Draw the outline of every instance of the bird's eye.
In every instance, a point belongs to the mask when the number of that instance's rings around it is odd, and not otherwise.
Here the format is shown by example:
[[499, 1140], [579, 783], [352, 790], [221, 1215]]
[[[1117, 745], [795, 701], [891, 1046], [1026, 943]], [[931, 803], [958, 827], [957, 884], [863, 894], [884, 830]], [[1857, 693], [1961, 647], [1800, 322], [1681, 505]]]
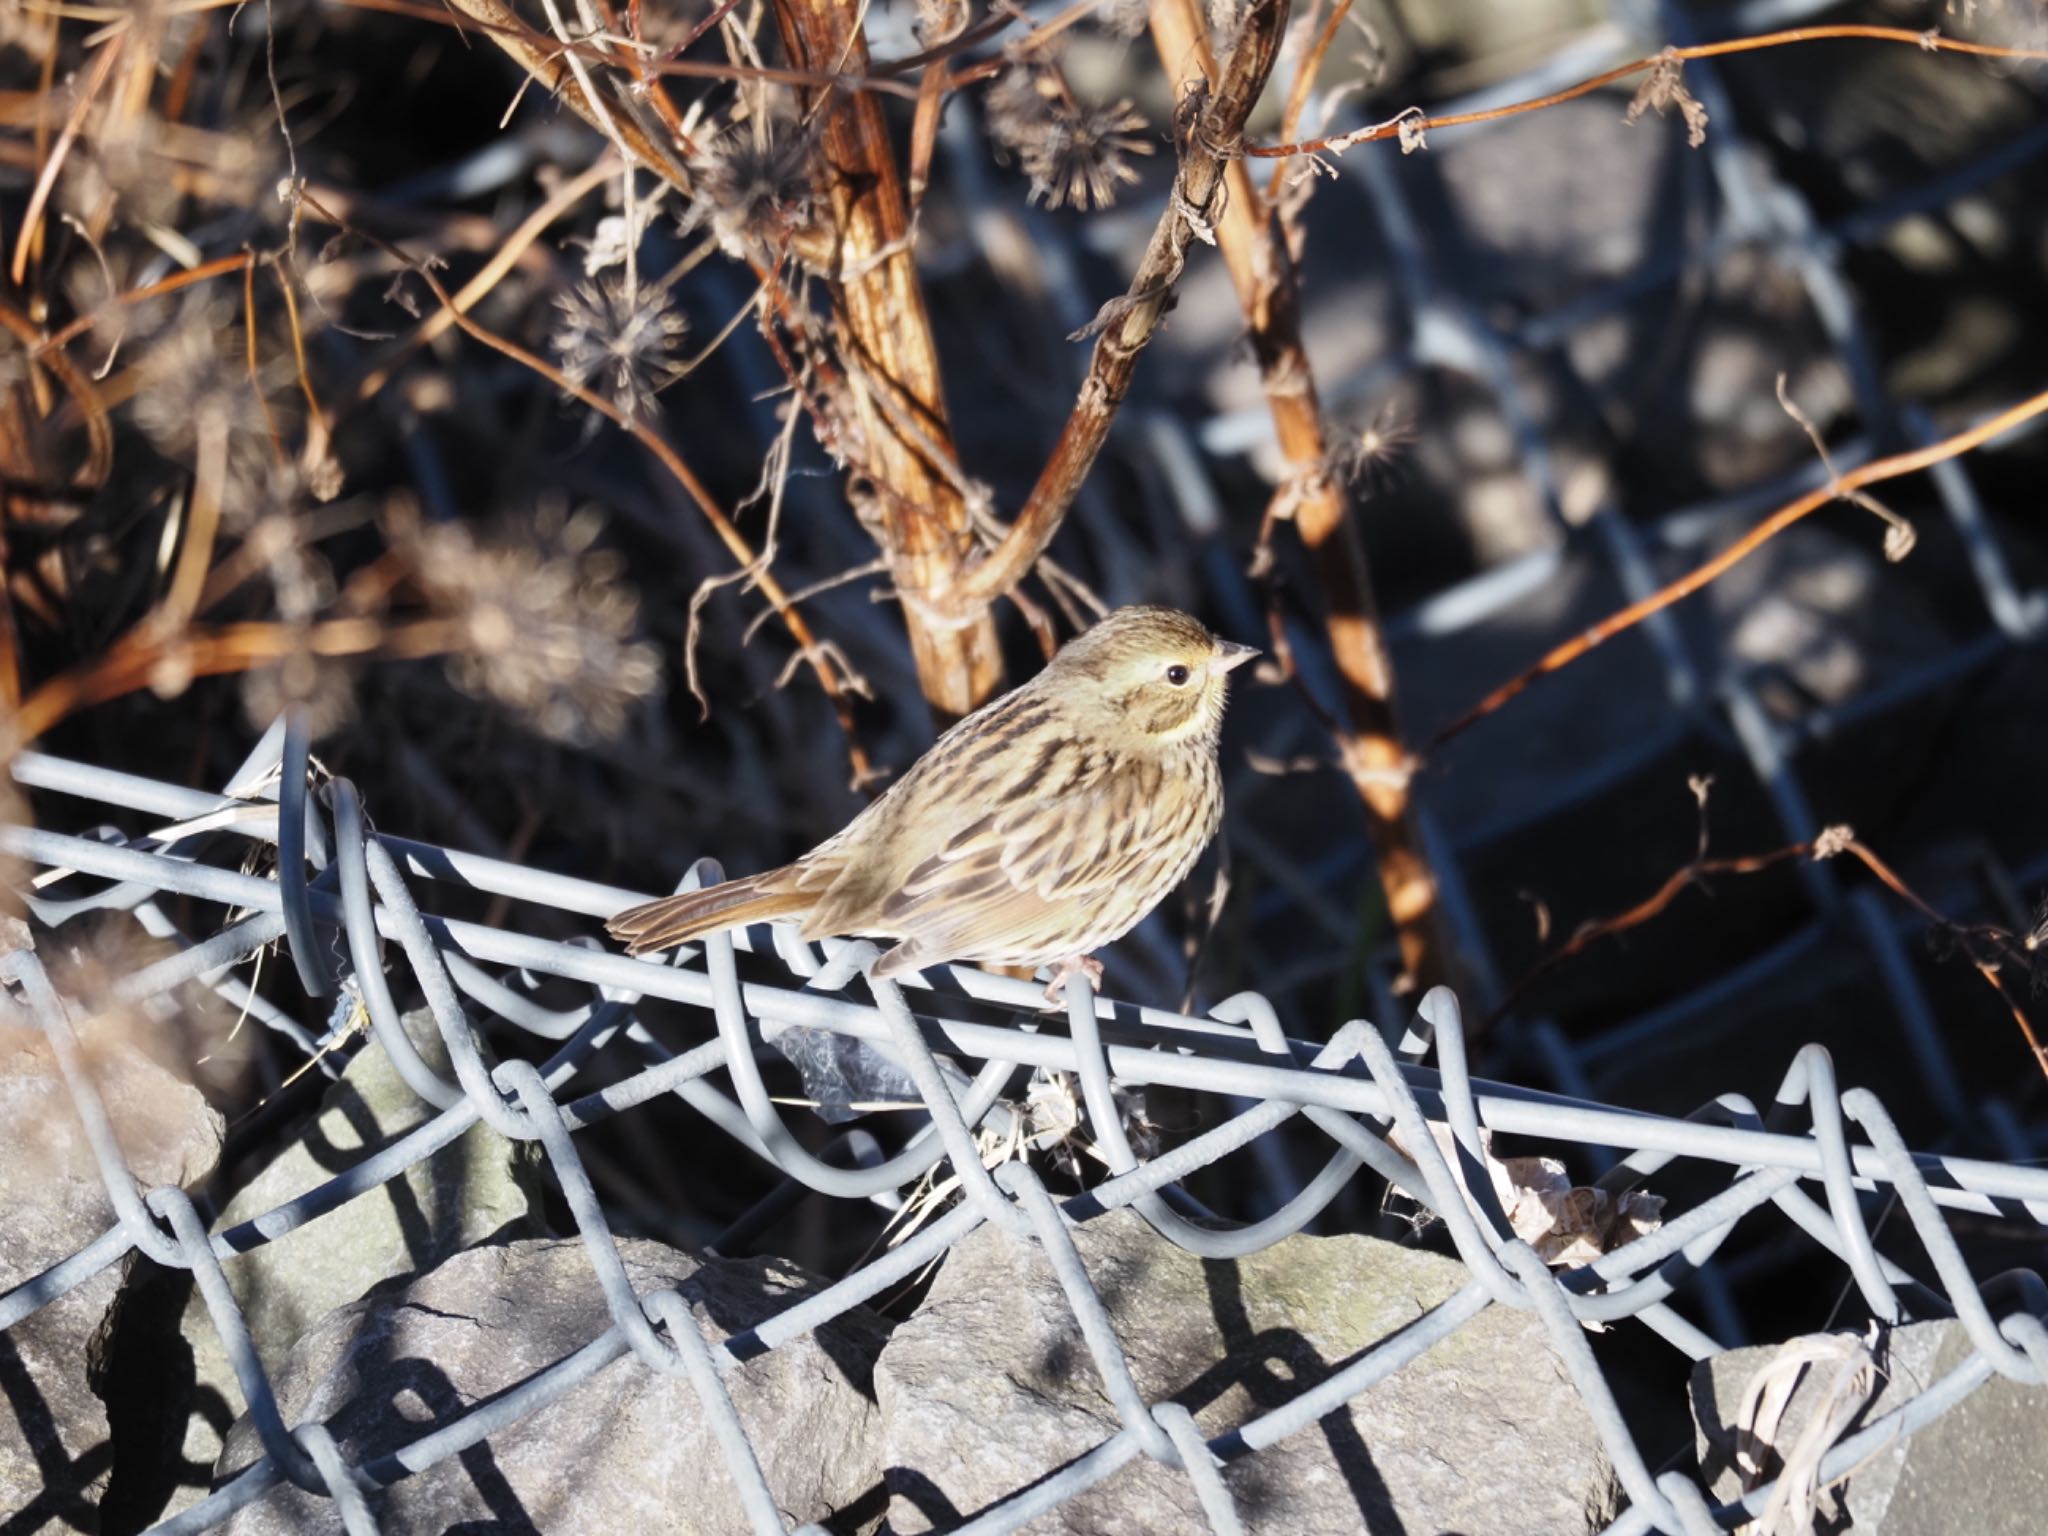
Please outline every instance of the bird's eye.
[[1189, 680], [1191, 675], [1190, 670], [1186, 665], [1174, 664], [1167, 669], [1165, 675], [1167, 682], [1176, 687], [1185, 685]]

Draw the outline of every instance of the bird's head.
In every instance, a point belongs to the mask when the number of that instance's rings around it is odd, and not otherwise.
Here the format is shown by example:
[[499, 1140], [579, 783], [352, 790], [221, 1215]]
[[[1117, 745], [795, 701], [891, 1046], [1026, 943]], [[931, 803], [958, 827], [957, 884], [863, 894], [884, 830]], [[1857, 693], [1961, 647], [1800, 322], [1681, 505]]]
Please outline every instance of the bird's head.
[[1093, 716], [1099, 728], [1124, 738], [1130, 747], [1162, 747], [1192, 741], [1214, 741], [1220, 727], [1230, 671], [1259, 653], [1255, 648], [1216, 638], [1201, 622], [1184, 613], [1166, 607], [1134, 606], [1116, 609], [1061, 650], [1042, 677], [1046, 686], [1056, 689], [1069, 706]]

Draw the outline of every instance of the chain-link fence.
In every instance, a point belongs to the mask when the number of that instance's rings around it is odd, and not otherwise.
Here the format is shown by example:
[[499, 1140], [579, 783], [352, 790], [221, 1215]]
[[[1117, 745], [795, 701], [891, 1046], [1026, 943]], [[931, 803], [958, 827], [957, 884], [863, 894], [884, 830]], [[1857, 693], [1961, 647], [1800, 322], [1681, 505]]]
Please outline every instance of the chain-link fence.
[[[741, 981], [730, 934], [664, 965], [421, 912], [413, 885], [439, 881], [595, 919], [635, 894], [370, 831], [346, 780], [311, 791], [305, 733], [280, 730], [222, 797], [44, 756], [24, 755], [14, 774], [26, 786], [168, 821], [153, 837], [75, 836], [12, 826], [0, 852], [66, 878], [40, 880], [32, 909], [49, 923], [108, 908], [159, 919], [167, 895], [226, 910], [220, 931], [116, 980], [116, 1001], [139, 1005], [193, 981], [231, 989], [234, 966], [281, 938], [309, 995], [355, 994], [381, 1048], [436, 1115], [412, 1133], [291, 1201], [214, 1235], [180, 1188], [140, 1189], [78, 1041], [74, 1013], [31, 948], [8, 955], [8, 1028], [37, 1030], [55, 1055], [118, 1219], [110, 1229], [0, 1299], [0, 1323], [10, 1328], [133, 1252], [192, 1276], [234, 1369], [264, 1456], [158, 1532], [206, 1530], [283, 1481], [330, 1496], [350, 1532], [374, 1531], [378, 1490], [478, 1444], [629, 1352], [651, 1370], [684, 1374], [698, 1396], [755, 1531], [785, 1530], [725, 1384], [736, 1372], [904, 1281], [985, 1223], [1033, 1240], [1058, 1278], [1122, 1429], [1085, 1455], [971, 1517], [963, 1530], [1013, 1530], [1142, 1456], [1186, 1471], [1213, 1530], [1240, 1530], [1226, 1469], [1345, 1405], [1492, 1306], [1534, 1310], [1571, 1377], [1629, 1498], [1611, 1532], [1715, 1532], [1753, 1517], [1775, 1485], [1717, 1507], [1686, 1474], [1652, 1472], [1595, 1358], [1582, 1327], [1636, 1321], [1695, 1359], [1722, 1346], [1668, 1303], [1739, 1225], [1775, 1209], [1842, 1267], [1878, 1319], [1955, 1317], [1972, 1345], [1966, 1361], [1831, 1447], [1819, 1473], [1827, 1481], [1956, 1405], [1993, 1377], [2048, 1382], [2048, 1290], [2031, 1271], [1975, 1280], [1947, 1224], [1957, 1211], [2048, 1223], [2048, 1169], [1912, 1153], [1875, 1095], [1838, 1086], [1826, 1051], [1802, 1051], [1767, 1109], [1726, 1093], [1677, 1120], [1472, 1079], [1456, 1002], [1437, 991], [1395, 1051], [1372, 1025], [1353, 1021], [1320, 1046], [1290, 1036], [1263, 997], [1244, 992], [1197, 1019], [1072, 993], [1064, 1034], [1048, 1026], [1035, 985], [961, 969], [909, 990], [860, 978], [872, 945], [828, 944], [822, 956], [776, 930], [783, 980]], [[538, 1143], [584, 1244], [614, 1326], [550, 1368], [361, 1465], [347, 1461], [321, 1422], [286, 1423], [223, 1266], [391, 1180], [481, 1121], [509, 1139]], [[1303, 1229], [1362, 1169], [1381, 1176], [1441, 1217], [1471, 1277], [1453, 1296], [1288, 1402], [1206, 1441], [1183, 1406], [1142, 1396], [1070, 1230], [1072, 1221], [1131, 1206], [1166, 1240], [1206, 1259], [1246, 1256]], [[944, 1160], [964, 1198], [895, 1248], [741, 1335], [707, 1340], [676, 1290], [635, 1295], [576, 1143], [576, 1133], [673, 1094], [798, 1185], [843, 1200], [904, 1191]], [[1600, 1259], [1555, 1273], [1509, 1227], [1482, 1169], [1484, 1131], [1620, 1153], [1600, 1187], [1618, 1195], [1680, 1159], [1717, 1171], [1717, 1192]], [[868, 1167], [837, 1167], [805, 1150], [760, 1075], [768, 1038], [794, 1027], [862, 1040], [910, 1077], [929, 1117], [899, 1152]], [[1074, 1073], [1113, 1175], [1062, 1209], [1027, 1164], [987, 1170], [974, 1138], [1020, 1067]], [[1299, 1115], [1329, 1140], [1329, 1163], [1279, 1210], [1248, 1226], [1220, 1222], [1176, 1186]], [[1251, 1107], [1143, 1163], [1122, 1135], [1111, 1081], [1229, 1095]], [[388, 943], [432, 1009], [453, 1079], [423, 1061], [396, 1014], [381, 954]], [[1874, 1192], [1898, 1201], [1933, 1274], [1923, 1281], [1875, 1249], [1863, 1199]], [[635, 1021], [643, 996], [706, 1012], [716, 1032], [696, 1047], [673, 1053]], [[557, 1015], [498, 979], [507, 972], [562, 978], [593, 988], [588, 1009]], [[619, 1082], [588, 1081], [596, 1051], [628, 1040], [647, 1065]], [[558, 1037], [546, 1061], [491, 1060], [485, 1035]], [[245, 839], [276, 842], [278, 878], [239, 872]], [[1016, 1009], [1028, 1024], [975, 1022], [976, 1003]], [[1456, 1170], [1425, 1122], [1449, 1125]], [[735, 1098], [707, 1080], [727, 1072]]]

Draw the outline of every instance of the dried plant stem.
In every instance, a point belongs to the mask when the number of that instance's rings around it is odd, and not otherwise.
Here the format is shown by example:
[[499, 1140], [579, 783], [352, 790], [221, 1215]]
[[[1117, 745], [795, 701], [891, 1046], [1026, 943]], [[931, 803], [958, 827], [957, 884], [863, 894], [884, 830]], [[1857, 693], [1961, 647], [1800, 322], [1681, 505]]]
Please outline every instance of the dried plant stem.
[[[137, 304], [204, 281], [251, 268], [260, 260], [253, 251], [244, 251], [233, 255], [221, 257], [189, 270], [178, 272], [145, 286], [113, 295], [107, 302], [108, 306]], [[45, 354], [60, 348], [92, 328], [99, 317], [97, 313], [89, 312], [80, 315], [56, 332], [36, 340], [30, 348], [31, 357], [40, 360]]]
[[[453, 309], [464, 314], [476, 306], [512, 269], [532, 243], [574, 205], [619, 172], [619, 161], [608, 154], [560, 186], [508, 235], [482, 268], [453, 295]], [[450, 310], [438, 308], [376, 364], [362, 379], [355, 392], [357, 403], [370, 399], [387, 384], [404, 358], [455, 325]]]
[[38, 327], [4, 300], [0, 300], [0, 328], [6, 329], [34, 359], [36, 365], [50, 371], [71, 398], [86, 428], [88, 444], [87, 461], [69, 477], [73, 487], [95, 489], [104, 484], [111, 472], [113, 459], [113, 434], [106, 407], [99, 392], [81, 370], [60, 350], [38, 355], [33, 351], [42, 338]]
[[2048, 1051], [2002, 975], [2000, 957], [2012, 957], [2024, 968], [2028, 946], [2010, 931], [1995, 926], [1958, 924], [1927, 902], [1846, 826], [1833, 826], [1812, 840], [1755, 855], [1707, 858], [1703, 831], [1701, 848], [1694, 858], [1668, 876], [1653, 893], [1618, 914], [1582, 923], [1564, 944], [1540, 961], [1512, 987], [1486, 1018], [1489, 1025], [1503, 1017], [1540, 981], [1599, 942], [1633, 930], [1663, 914], [1684, 891], [1703, 884], [1712, 875], [1754, 875], [1795, 859], [1854, 857], [1894, 895], [1914, 909], [1936, 932], [1954, 937], [1975, 970], [1997, 994], [2013, 1018], [2040, 1070], [2048, 1077]]
[[1759, 855], [1693, 859], [1670, 874], [1653, 893], [1616, 915], [1582, 923], [1564, 944], [1544, 958], [1512, 986], [1486, 1017], [1488, 1027], [1499, 1021], [1541, 980], [1600, 941], [1632, 930], [1662, 914], [1683, 891], [1703, 885], [1709, 876], [1753, 874], [1814, 853], [1813, 844], [1801, 843]]
[[1327, 54], [1350, 11], [1352, 0], [1336, 0], [1300, 62], [1289, 90], [1279, 129], [1283, 139], [1292, 139]]
[[308, 626], [266, 621], [168, 632], [145, 619], [91, 664], [47, 680], [22, 703], [5, 746], [9, 751], [30, 742], [77, 709], [109, 701], [155, 684], [167, 668], [179, 679], [234, 673], [303, 653], [328, 658], [374, 656], [390, 659], [418, 659], [458, 649], [465, 635], [459, 621], [434, 618], [389, 625], [376, 617], [328, 620]]
[[1244, 124], [1267, 81], [1286, 28], [1289, 0], [1253, 0], [1245, 12], [1236, 44], [1214, 89], [1190, 101], [1174, 191], [1124, 296], [1106, 306], [1095, 322], [1099, 332], [1087, 375], [1059, 439], [1021, 511], [996, 545], [971, 566], [949, 597], [959, 612], [1002, 596], [1022, 580], [1051, 541], [1102, 448], [1142, 352], [1158, 328], [1185, 263], [1187, 245], [1197, 237], [1213, 239], [1212, 223], [1225, 187], [1225, 169], [1240, 152]]
[[74, 105], [47, 161], [42, 167], [23, 217], [9, 273], [17, 290], [24, 285], [29, 254], [39, 243], [43, 212], [69, 148], [79, 134], [99, 92], [123, 50], [124, 39], [117, 38], [103, 44], [79, 88]]
[[1424, 134], [1431, 130], [1489, 122], [1544, 109], [1578, 99], [1631, 76], [1675, 62], [1724, 56], [1816, 41], [1855, 39], [1911, 44], [1925, 50], [2022, 61], [2048, 61], [2048, 49], [2010, 47], [1942, 37], [1938, 32], [1868, 25], [1835, 25], [1800, 28], [1681, 47], [1671, 47], [1601, 72], [1564, 89], [1535, 98], [1486, 109], [1437, 117], [1412, 106], [1390, 119], [1343, 133], [1297, 142], [1243, 148], [1244, 155], [1261, 158], [1285, 158], [1306, 154], [1337, 154], [1359, 144]]
[[[1329, 637], [1343, 689], [1345, 724], [1331, 722], [1342, 762], [1363, 803], [1385, 897], [1400, 944], [1405, 978], [1421, 987], [1449, 979], [1448, 951], [1439, 926], [1434, 884], [1413, 819], [1393, 679], [1364, 552], [1344, 486], [1330, 468], [1315, 380], [1301, 339], [1298, 278], [1284, 235], [1240, 159], [1225, 169], [1226, 200], [1215, 232], [1243, 311], [1287, 472], [1280, 492], [1291, 504], [1293, 521], [1311, 557], [1329, 607]], [[1215, 72], [1199, 0], [1152, 0], [1149, 23], [1161, 62], [1182, 88]]]
[[[339, 0], [350, 8], [379, 12], [483, 34], [588, 121], [596, 122], [562, 58], [571, 51], [586, 61], [616, 67], [623, 61], [609, 46], [586, 42], [562, 45], [528, 24], [498, 0]], [[799, 86], [885, 92], [914, 100], [917, 87], [883, 74], [867, 75], [858, 71], [820, 72], [755, 65], [720, 64], [676, 58], [652, 59], [635, 73], [642, 78], [675, 77], [732, 81], [766, 81]], [[598, 76], [600, 88], [613, 92], [606, 105], [616, 112], [623, 101], [638, 109], [623, 90], [616, 90]], [[219, 0], [219, 6], [238, 5], [246, 0]]]
[[1865, 464], [1785, 505], [1722, 552], [1644, 599], [1632, 604], [1551, 650], [1535, 663], [1509, 679], [1435, 734], [1424, 750], [1428, 755], [1481, 719], [1493, 713], [1543, 677], [1557, 671], [1635, 625], [1700, 590], [1790, 526], [1837, 499], [1847, 499], [1863, 487], [1913, 473], [1962, 454], [2048, 411], [2048, 391], [2044, 391], [1977, 425], [1934, 444]]
[[[692, 499], [736, 562], [745, 568], [758, 560], [751, 545], [675, 448], [646, 422], [624, 411], [606, 397], [568, 379], [560, 370], [458, 310], [453, 296], [431, 271], [379, 237], [358, 229], [358, 233], [413, 272], [427, 286], [456, 326], [469, 336], [539, 375], [560, 391], [598, 413], [640, 442]], [[873, 770], [855, 732], [850, 696], [806, 621], [794, 610], [779, 582], [764, 569], [753, 582], [775, 610], [832, 705], [846, 738], [850, 762], [858, 779]], [[337, 228], [352, 228], [310, 196], [302, 194], [304, 206]]]
[[[835, 247], [830, 291], [836, 344], [852, 387], [846, 391], [858, 440], [846, 445], [876, 501], [868, 524], [878, 539], [899, 595], [923, 693], [942, 724], [965, 714], [988, 698], [1002, 682], [1002, 664], [989, 604], [960, 608], [947, 600], [975, 543], [969, 506], [946, 468], [955, 460], [936, 350], [912, 251], [911, 228], [894, 154], [878, 99], [869, 93], [835, 94], [807, 104], [820, 114], [819, 180], [832, 210]], [[814, 71], [865, 71], [869, 56], [857, 9], [832, 0], [776, 0], [775, 13], [791, 61]]]
[[[528, 25], [500, 0], [441, 0], [448, 10], [467, 17], [539, 84], [630, 156], [676, 185], [687, 186], [687, 174], [661, 134], [649, 131], [641, 106], [615, 84], [609, 68], [618, 62], [607, 49], [559, 43]], [[413, 6], [350, 1], [370, 9], [387, 9], [410, 15], [419, 14]], [[592, 80], [593, 89], [605, 92], [605, 100], [596, 100], [586, 92], [579, 78]], [[447, 15], [420, 14], [418, 19], [447, 21]], [[588, 62], [605, 66], [593, 76], [584, 66]]]
[[1939, 930], [1958, 936], [1970, 963], [1999, 996], [2011, 1014], [2044, 1076], [2048, 1078], [2048, 1050], [2006, 983], [1996, 958], [1987, 958], [1972, 941], [1988, 941], [1995, 950], [2002, 950], [2024, 961], [2028, 946], [2004, 929], [1980, 926], [1970, 927], [1954, 923], [1925, 901], [1874, 851], [1842, 829], [1841, 851], [1858, 859], [1884, 885]]

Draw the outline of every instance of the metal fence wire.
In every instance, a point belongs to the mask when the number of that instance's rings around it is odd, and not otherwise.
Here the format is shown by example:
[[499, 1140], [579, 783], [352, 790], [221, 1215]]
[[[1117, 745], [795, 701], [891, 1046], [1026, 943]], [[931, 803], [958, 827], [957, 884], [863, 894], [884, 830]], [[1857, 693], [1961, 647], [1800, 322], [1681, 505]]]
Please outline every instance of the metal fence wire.
[[[1581, 1327], [1633, 1319], [1695, 1359], [1722, 1345], [1669, 1306], [1669, 1297], [1744, 1221], [1773, 1206], [1843, 1265], [1875, 1318], [1956, 1318], [1972, 1345], [1968, 1359], [1832, 1447], [1819, 1470], [1824, 1482], [1939, 1416], [1995, 1376], [2048, 1383], [2048, 1287], [2031, 1271], [1975, 1280], [1946, 1221], [1957, 1210], [2048, 1223], [2048, 1169], [1910, 1152], [1875, 1095], [1839, 1086], [1821, 1047], [1799, 1053], [1768, 1111], [1728, 1093], [1675, 1120], [1471, 1078], [1455, 999], [1435, 991], [1397, 1047], [1361, 1021], [1319, 1046], [1287, 1035], [1265, 998], [1247, 991], [1194, 1018], [1071, 992], [1064, 1035], [1047, 1025], [1036, 985], [958, 968], [917, 989], [863, 979], [872, 944], [828, 943], [821, 954], [775, 929], [783, 981], [741, 981], [729, 933], [666, 965], [421, 912], [412, 882], [431, 880], [599, 918], [636, 894], [371, 831], [347, 780], [310, 788], [306, 732], [274, 729], [223, 797], [31, 752], [14, 764], [18, 783], [167, 821], [154, 837], [0, 828], [0, 854], [74, 878], [39, 881], [30, 908], [52, 925], [91, 910], [127, 909], [161, 932], [167, 893], [228, 909], [223, 929], [115, 980], [115, 1002], [141, 1006], [188, 982], [235, 988], [231, 968], [281, 938], [309, 995], [357, 994], [380, 1048], [438, 1115], [384, 1150], [234, 1229], [212, 1235], [183, 1189], [138, 1187], [77, 1036], [74, 1014], [31, 947], [5, 956], [5, 1028], [38, 1030], [55, 1056], [118, 1219], [111, 1228], [0, 1299], [0, 1327], [10, 1328], [132, 1252], [191, 1274], [242, 1388], [264, 1456], [200, 1502], [155, 1527], [164, 1536], [212, 1528], [283, 1481], [330, 1498], [350, 1533], [374, 1532], [377, 1491], [478, 1444], [629, 1352], [651, 1370], [684, 1374], [698, 1396], [755, 1532], [786, 1530], [724, 1383], [754, 1361], [910, 1278], [985, 1222], [1035, 1242], [1060, 1283], [1122, 1428], [1090, 1451], [970, 1518], [964, 1531], [1012, 1531], [1144, 1455], [1186, 1472], [1213, 1531], [1242, 1530], [1222, 1468], [1315, 1423], [1493, 1306], [1534, 1310], [1570, 1374], [1630, 1501], [1609, 1536], [1653, 1530], [1695, 1536], [1730, 1528], [1762, 1511], [1776, 1484], [1717, 1505], [1691, 1477], [1647, 1464]], [[288, 1425], [222, 1266], [376, 1188], [483, 1121], [509, 1139], [538, 1143], [577, 1227], [613, 1325], [581, 1349], [391, 1452], [353, 1464], [318, 1420]], [[1471, 1277], [1452, 1296], [1307, 1391], [1210, 1441], [1179, 1404], [1146, 1402], [1070, 1231], [1073, 1222], [1131, 1206], [1166, 1240], [1206, 1259], [1247, 1255], [1303, 1229], [1363, 1167], [1439, 1215]], [[705, 1338], [677, 1290], [636, 1295], [576, 1144], [575, 1133], [672, 1093], [799, 1185], [844, 1200], [903, 1190], [944, 1160], [965, 1197], [901, 1244], [814, 1295], [719, 1343]], [[1679, 1158], [1726, 1171], [1723, 1187], [1648, 1234], [1581, 1266], [1554, 1272], [1508, 1226], [1483, 1177], [1460, 1179], [1426, 1125], [1447, 1123], [1467, 1172], [1481, 1166], [1483, 1129], [1621, 1153], [1601, 1186], [1619, 1194]], [[805, 1150], [763, 1083], [757, 1058], [767, 1036], [794, 1025], [866, 1041], [911, 1078], [928, 1118], [900, 1152], [869, 1168], [832, 1167]], [[986, 1169], [973, 1135], [1019, 1066], [1074, 1073], [1114, 1176], [1062, 1207], [1020, 1162]], [[1331, 1141], [1329, 1164], [1278, 1210], [1251, 1225], [1218, 1225], [1177, 1183], [1300, 1115]], [[1251, 1107], [1152, 1160], [1140, 1163], [1120, 1134], [1111, 1080], [1231, 1095]], [[382, 943], [401, 954], [446, 1043], [453, 1081], [428, 1066], [409, 1040], [385, 979]], [[1897, 1199], [1932, 1270], [1930, 1282], [1876, 1252], [1863, 1202], [1871, 1194]], [[709, 1011], [716, 1036], [675, 1055], [639, 1026], [633, 1008], [643, 996]], [[594, 989], [588, 1009], [555, 1014], [491, 974], [493, 967], [570, 979]], [[620, 1082], [587, 1084], [594, 1053], [614, 1039], [636, 1046], [648, 1064]], [[489, 1059], [484, 1029], [560, 1040], [545, 1063]], [[202, 859], [250, 838], [276, 842], [276, 879]], [[973, 1003], [1013, 1006], [1029, 1025], [974, 1022]], [[736, 1101], [708, 1079], [727, 1073]]]

